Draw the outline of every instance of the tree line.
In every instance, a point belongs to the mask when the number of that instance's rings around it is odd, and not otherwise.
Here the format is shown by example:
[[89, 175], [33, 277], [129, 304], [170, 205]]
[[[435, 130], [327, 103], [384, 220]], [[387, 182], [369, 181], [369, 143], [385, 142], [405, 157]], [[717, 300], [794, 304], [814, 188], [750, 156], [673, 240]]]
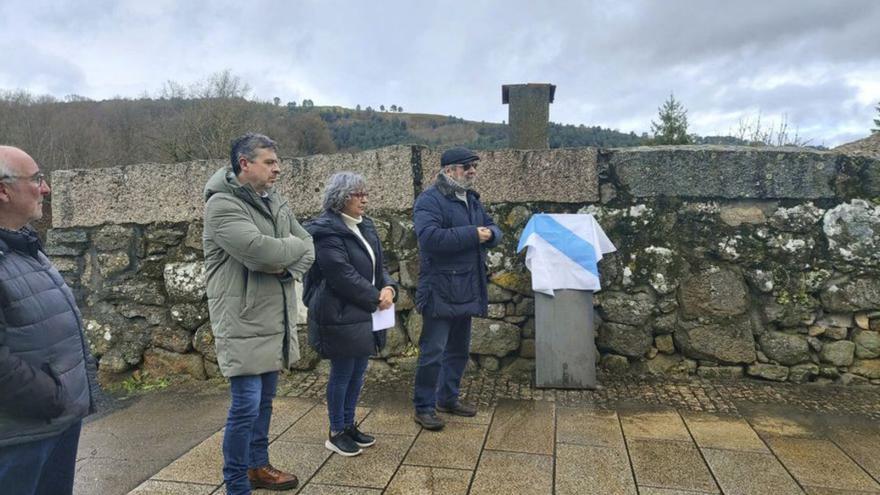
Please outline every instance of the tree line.
[[[277, 97], [267, 102], [252, 98], [249, 86], [227, 71], [188, 87], [172, 82], [167, 82], [157, 95], [95, 101], [76, 95], [59, 98], [20, 91], [0, 91], [0, 143], [15, 145], [27, 150], [45, 169], [92, 168], [142, 163], [167, 163], [227, 157], [230, 139], [249, 131], [265, 133], [277, 140], [283, 156], [299, 156], [340, 151], [357, 151], [398, 144], [421, 144], [435, 146], [463, 145], [476, 149], [497, 149], [509, 146], [508, 128], [505, 124], [469, 122], [453, 116], [402, 114], [402, 106], [393, 105], [391, 113], [317, 105], [311, 100], [283, 105]], [[550, 123], [550, 147], [611, 146], [631, 146], [640, 144], [644, 138], [599, 127], [574, 126]], [[464, 134], [476, 136], [466, 142], [453, 141], [463, 134], [445, 130], [468, 128]]]
[[[249, 131], [265, 133], [278, 141], [282, 156], [297, 156], [340, 151], [357, 151], [398, 144], [421, 144], [433, 146], [463, 145], [475, 149], [498, 149], [509, 147], [509, 130], [506, 124], [466, 121], [455, 116], [404, 114], [400, 105], [391, 105], [390, 112], [332, 106], [318, 106], [310, 99], [283, 104], [279, 98], [263, 101], [253, 97], [249, 85], [227, 70], [188, 86], [170, 81], [155, 95], [94, 101], [76, 94], [60, 98], [21, 91], [0, 91], [0, 143], [15, 145], [25, 149], [47, 169], [104, 167], [141, 163], [166, 163], [227, 157], [230, 139]], [[784, 119], [778, 126], [765, 124], [760, 118], [744, 121], [727, 136], [700, 137], [688, 132], [687, 111], [672, 94], [658, 110], [658, 119], [651, 122], [651, 134], [625, 133], [597, 126], [549, 124], [549, 147], [623, 147], [650, 144], [742, 144], [763, 145], [804, 144]], [[880, 117], [874, 124], [880, 130]]]

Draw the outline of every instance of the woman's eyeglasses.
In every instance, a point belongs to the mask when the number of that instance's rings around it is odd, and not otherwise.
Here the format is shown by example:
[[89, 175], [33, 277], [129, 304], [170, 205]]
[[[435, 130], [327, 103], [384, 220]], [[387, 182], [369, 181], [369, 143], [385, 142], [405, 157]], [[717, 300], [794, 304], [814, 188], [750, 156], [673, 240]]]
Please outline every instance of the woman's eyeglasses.
[[364, 192], [358, 192], [354, 193], [351, 193], [350, 196], [359, 199], [368, 198], [369, 194], [370, 193]]

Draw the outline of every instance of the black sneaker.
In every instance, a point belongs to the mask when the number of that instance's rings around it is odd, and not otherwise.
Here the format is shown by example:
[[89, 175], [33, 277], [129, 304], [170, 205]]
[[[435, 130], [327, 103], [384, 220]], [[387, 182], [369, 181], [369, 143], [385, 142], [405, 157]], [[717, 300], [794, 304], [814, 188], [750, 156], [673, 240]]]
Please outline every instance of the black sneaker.
[[416, 412], [414, 416], [415, 422], [419, 424], [425, 429], [434, 431], [442, 429], [445, 425], [445, 423], [442, 419], [438, 417], [434, 411], [422, 413]]
[[475, 416], [477, 412], [477, 408], [473, 405], [457, 402], [453, 405], [449, 406], [445, 406], [437, 405], [436, 407], [437, 411], [454, 415], [466, 417], [471, 417]]
[[346, 431], [351, 438], [357, 445], [359, 447], [369, 447], [375, 444], [375, 437], [368, 435], [364, 433], [359, 430], [356, 424], [347, 427]]
[[325, 447], [329, 450], [343, 456], [349, 457], [358, 455], [362, 453], [362, 449], [358, 446], [348, 433], [349, 431], [345, 430], [335, 435], [330, 435], [328, 439], [325, 442]]

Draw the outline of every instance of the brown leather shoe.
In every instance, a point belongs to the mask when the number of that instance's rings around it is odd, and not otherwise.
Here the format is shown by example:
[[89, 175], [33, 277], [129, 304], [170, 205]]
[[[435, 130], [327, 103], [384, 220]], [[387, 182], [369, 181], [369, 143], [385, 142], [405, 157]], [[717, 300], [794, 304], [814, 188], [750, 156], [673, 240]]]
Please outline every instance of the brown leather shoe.
[[295, 475], [278, 470], [270, 464], [268, 465], [254, 469], [248, 469], [248, 475], [252, 488], [262, 488], [275, 491], [287, 490], [296, 488], [298, 484], [298, 479]]

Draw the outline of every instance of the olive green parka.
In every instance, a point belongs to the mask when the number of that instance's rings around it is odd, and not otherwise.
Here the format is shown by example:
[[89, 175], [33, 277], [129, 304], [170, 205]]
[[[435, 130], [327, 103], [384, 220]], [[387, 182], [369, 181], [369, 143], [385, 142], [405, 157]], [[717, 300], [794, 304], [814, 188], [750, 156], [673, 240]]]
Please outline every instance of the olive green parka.
[[260, 374], [287, 368], [299, 359], [296, 323], [298, 298], [294, 289], [294, 279], [300, 280], [313, 263], [315, 254], [312, 238], [297, 221], [287, 203], [274, 189], [270, 189], [267, 206], [252, 186], [240, 183], [229, 167], [217, 171], [209, 180], [204, 191], [206, 201], [203, 238], [208, 304], [220, 371], [226, 377]]

